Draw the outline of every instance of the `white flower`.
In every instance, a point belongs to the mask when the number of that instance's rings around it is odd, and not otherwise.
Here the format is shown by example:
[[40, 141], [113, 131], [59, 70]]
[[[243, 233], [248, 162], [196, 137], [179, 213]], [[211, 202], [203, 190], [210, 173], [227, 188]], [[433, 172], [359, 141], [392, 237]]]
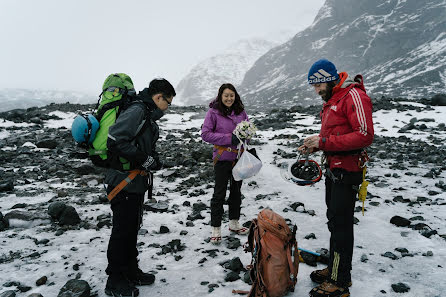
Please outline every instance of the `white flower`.
[[248, 121], [241, 121], [236, 127], [233, 133], [240, 139], [251, 139], [255, 134], [257, 130], [256, 126], [252, 123]]

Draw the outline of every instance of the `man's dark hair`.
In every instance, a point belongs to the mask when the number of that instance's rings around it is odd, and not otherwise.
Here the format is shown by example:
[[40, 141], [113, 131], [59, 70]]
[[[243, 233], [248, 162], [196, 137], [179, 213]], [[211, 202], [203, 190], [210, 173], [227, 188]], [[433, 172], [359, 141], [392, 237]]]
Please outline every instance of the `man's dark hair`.
[[[218, 95], [216, 99], [217, 103], [216, 107], [224, 116], [228, 116], [233, 110], [237, 115], [239, 114], [244, 110], [244, 106], [242, 102], [238, 93], [233, 85], [229, 83], [225, 83], [227, 84], [222, 84], [220, 88], [219, 87]], [[222, 101], [222, 95], [225, 89], [229, 89], [235, 93], [235, 99], [233, 105], [229, 108], [224, 105]]]
[[152, 96], [156, 94], [160, 93], [167, 98], [176, 96], [176, 93], [174, 88], [171, 84], [170, 82], [163, 78], [158, 78], [153, 80], [149, 83], [148, 92], [149, 96]]

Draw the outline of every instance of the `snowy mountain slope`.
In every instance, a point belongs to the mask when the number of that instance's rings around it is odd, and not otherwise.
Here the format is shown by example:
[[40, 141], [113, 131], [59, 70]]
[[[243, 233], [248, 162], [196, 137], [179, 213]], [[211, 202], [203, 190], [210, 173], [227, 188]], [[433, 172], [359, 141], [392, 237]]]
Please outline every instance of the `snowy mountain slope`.
[[240, 84], [246, 72], [258, 58], [278, 43], [273, 42], [257, 38], [242, 40], [235, 43], [222, 53], [209, 58], [200, 62], [181, 80], [176, 89], [177, 93], [175, 100], [175, 104], [182, 105], [191, 105], [204, 104], [217, 96], [218, 90], [221, 84], [228, 82], [234, 84], [237, 88]]
[[25, 109], [31, 107], [40, 107], [52, 103], [63, 103], [68, 102], [74, 104], [81, 104], [94, 103], [98, 100], [92, 95], [76, 92], [64, 91], [42, 90], [20, 89], [0, 89], [0, 112], [15, 109]]
[[365, 84], [372, 96], [408, 96], [412, 98], [429, 97], [444, 90], [446, 79], [445, 49], [446, 45], [446, 2], [442, 0], [419, 1], [411, 0], [406, 1], [390, 0], [378, 3], [362, 0], [358, 1], [348, 0], [327, 0], [311, 26], [300, 32], [291, 40], [275, 48], [257, 60], [252, 68], [248, 70], [242, 84], [243, 92], [253, 105], [284, 106], [315, 98], [306, 81], [308, 70], [314, 61], [324, 57], [334, 62], [339, 71], [346, 71], [352, 75], [359, 73], [364, 75]]
[[[69, 279], [85, 279], [92, 288], [92, 295], [104, 297], [106, 252], [110, 229], [110, 207], [104, 196], [103, 177], [72, 144], [68, 127], [78, 108], [61, 105], [45, 107], [45, 113], [56, 118], [43, 120], [42, 126], [5, 120], [5, 114], [0, 114], [0, 172], [3, 182], [14, 181], [14, 190], [0, 191], [0, 212], [7, 217], [14, 211], [23, 211], [10, 220], [11, 227], [0, 232], [1, 249], [0, 254], [0, 294], [12, 289], [19, 297], [39, 292], [44, 296], [57, 296], [60, 289]], [[395, 101], [374, 105], [383, 107], [374, 112], [376, 139], [368, 151], [371, 158], [368, 176], [371, 183], [363, 217], [358, 207], [355, 217], [360, 221], [356, 224], [351, 296], [422, 296], [431, 297], [442, 296], [445, 289], [446, 238], [445, 217], [446, 198], [445, 173], [446, 107], [431, 107], [418, 103]], [[228, 248], [230, 238], [232, 243], [238, 239], [243, 244], [247, 237], [228, 235], [226, 214], [223, 226], [223, 243], [219, 247], [208, 243], [210, 214], [209, 205], [213, 190], [212, 163], [210, 159], [211, 145], [202, 142], [199, 135], [205, 109], [176, 109], [168, 113], [160, 122], [161, 136], [159, 149], [163, 157], [173, 164], [155, 174], [154, 198], [168, 203], [169, 211], [165, 213], [144, 212], [143, 228], [138, 236], [141, 268], [157, 272], [155, 285], [140, 288], [140, 296], [231, 296], [232, 289], [249, 289], [241, 279], [231, 282], [223, 280], [230, 270], [220, 266], [221, 262], [239, 257], [244, 265], [250, 264], [250, 255], [243, 252], [241, 247]], [[298, 226], [297, 238], [300, 247], [311, 250], [328, 248], [329, 235], [326, 224], [323, 180], [311, 187], [300, 187], [282, 180], [278, 164], [295, 159], [296, 148], [306, 136], [317, 133], [320, 125], [317, 116], [318, 108], [294, 108], [267, 113], [249, 114], [259, 128], [256, 147], [264, 166], [258, 175], [243, 183], [242, 222], [250, 221], [262, 208], [269, 207]], [[49, 220], [48, 207], [52, 202], [62, 202], [75, 207], [82, 222], [73, 226], [60, 226], [57, 222]], [[315, 267], [301, 263], [295, 292], [287, 296], [306, 296], [313, 285], [308, 276]], [[410, 227], [397, 227], [389, 222], [396, 215], [410, 219]], [[410, 292], [403, 294], [394, 292], [390, 285], [402, 282], [409, 286]], [[34, 282], [45, 275], [49, 280], [39, 287]], [[170, 250], [174, 240], [179, 240], [183, 248]], [[169, 233], [160, 233], [160, 226], [169, 227]], [[300, 202], [305, 205], [293, 209], [294, 202]]]

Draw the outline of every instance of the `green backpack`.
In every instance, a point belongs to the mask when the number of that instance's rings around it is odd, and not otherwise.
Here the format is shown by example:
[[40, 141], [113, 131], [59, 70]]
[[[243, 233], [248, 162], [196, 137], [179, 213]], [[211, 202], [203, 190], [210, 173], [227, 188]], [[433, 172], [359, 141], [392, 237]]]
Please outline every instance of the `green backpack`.
[[108, 168], [113, 168], [123, 170], [130, 170], [130, 164], [125, 158], [110, 155], [107, 150], [107, 140], [109, 127], [114, 124], [121, 111], [125, 109], [129, 106], [136, 95], [135, 89], [132, 81], [130, 77], [123, 73], [115, 73], [108, 76], [105, 81], [102, 88], [102, 92], [99, 96], [95, 117], [99, 121], [100, 125], [93, 142], [90, 146], [88, 151], [91, 161], [97, 166]]

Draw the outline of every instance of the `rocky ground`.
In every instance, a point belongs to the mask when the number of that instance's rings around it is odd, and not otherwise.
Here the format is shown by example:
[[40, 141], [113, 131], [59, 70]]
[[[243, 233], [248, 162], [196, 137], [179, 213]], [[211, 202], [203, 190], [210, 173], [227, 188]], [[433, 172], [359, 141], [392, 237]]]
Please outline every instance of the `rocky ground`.
[[[85, 151], [75, 145], [71, 137], [70, 126], [75, 114], [90, 109], [92, 105], [52, 104], [44, 107], [0, 113], [0, 296], [104, 296], [106, 252], [111, 223], [111, 214], [103, 185], [103, 170], [92, 165], [88, 160]], [[445, 209], [446, 197], [445, 171], [446, 145], [445, 108], [430, 99], [408, 102], [404, 99], [374, 99], [375, 141], [368, 150], [370, 158], [369, 175], [370, 184], [364, 217], [358, 202], [352, 296], [391, 296], [397, 292], [405, 292], [407, 296], [441, 296], [446, 288], [444, 284], [446, 249]], [[210, 145], [200, 140], [200, 128], [206, 109], [202, 107], [175, 107], [159, 122], [162, 131], [158, 149], [167, 166], [155, 174], [154, 198], [169, 205], [166, 213], [156, 213], [146, 201], [143, 229], [140, 230], [139, 244], [141, 264], [158, 275], [154, 286], [141, 289], [141, 296], [172, 296], [180, 293], [184, 296], [230, 296], [232, 289], [249, 289], [245, 267], [251, 260], [241, 247], [246, 237], [225, 235], [221, 246], [209, 245], [209, 206], [213, 185], [213, 172]], [[264, 207], [271, 208], [299, 227], [298, 238], [300, 247], [324, 253], [328, 244], [323, 197], [323, 181], [311, 187], [299, 187], [280, 178], [280, 164], [298, 158], [296, 149], [306, 136], [317, 133], [320, 125], [318, 118], [320, 107], [296, 107], [249, 114], [260, 131], [254, 143], [264, 164], [261, 174], [243, 183], [243, 222], [248, 223]], [[301, 265], [296, 292], [291, 296], [304, 296], [313, 284], [308, 279], [309, 272], [318, 264], [315, 259], [305, 254], [306, 264]]]

